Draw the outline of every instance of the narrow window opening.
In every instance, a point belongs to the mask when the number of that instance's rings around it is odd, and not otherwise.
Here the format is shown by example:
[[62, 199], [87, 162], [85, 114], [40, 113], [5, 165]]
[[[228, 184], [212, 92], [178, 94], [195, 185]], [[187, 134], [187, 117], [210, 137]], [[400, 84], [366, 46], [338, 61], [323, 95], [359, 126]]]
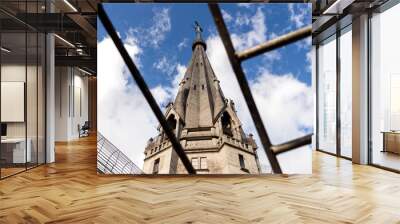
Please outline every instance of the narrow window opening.
[[153, 174], [158, 174], [159, 172], [159, 168], [160, 158], [159, 158], [154, 161], [153, 170]]
[[226, 112], [225, 111], [221, 119], [222, 123], [222, 127], [223, 133], [231, 137], [233, 136], [232, 129], [231, 119], [228, 113]]
[[167, 122], [169, 126], [170, 126], [172, 130], [175, 130], [177, 125], [177, 122], [174, 115], [172, 113], [172, 115], [168, 117]]
[[245, 163], [243, 155], [239, 154], [239, 158], [240, 168], [242, 169], [246, 169], [245, 164]]

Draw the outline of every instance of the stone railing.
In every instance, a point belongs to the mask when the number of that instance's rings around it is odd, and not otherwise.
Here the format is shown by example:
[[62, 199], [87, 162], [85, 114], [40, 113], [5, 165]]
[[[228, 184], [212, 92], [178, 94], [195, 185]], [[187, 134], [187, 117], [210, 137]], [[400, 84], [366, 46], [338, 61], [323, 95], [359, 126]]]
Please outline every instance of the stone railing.
[[223, 135], [218, 140], [218, 144], [220, 147], [223, 143], [227, 143], [243, 149], [248, 151], [253, 152], [253, 149], [251, 144], [245, 143], [235, 138], [233, 138], [229, 136]]
[[[217, 141], [217, 147], [223, 146], [224, 142], [242, 149], [253, 153], [254, 152], [251, 144], [243, 142], [235, 138], [229, 136], [224, 135], [220, 137], [219, 137]], [[154, 154], [171, 146], [171, 142], [167, 139], [165, 139], [161, 142], [159, 141], [155, 141], [150, 144], [148, 144], [145, 150], [147, 154], [146, 153], [146, 157], [150, 156]]]
[[150, 144], [146, 147], [145, 151], [147, 152], [146, 157], [147, 157], [153, 154], [171, 146], [171, 142], [167, 139], [166, 139], [161, 142], [157, 143], [157, 142], [152, 143], [154, 144]]

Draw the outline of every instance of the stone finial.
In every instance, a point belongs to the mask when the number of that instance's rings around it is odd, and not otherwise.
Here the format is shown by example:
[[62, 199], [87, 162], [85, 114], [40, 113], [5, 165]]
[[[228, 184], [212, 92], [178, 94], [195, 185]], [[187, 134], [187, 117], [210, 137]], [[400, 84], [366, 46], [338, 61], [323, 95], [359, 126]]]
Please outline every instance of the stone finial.
[[194, 28], [196, 35], [195, 39], [192, 45], [192, 50], [194, 50], [196, 45], [200, 44], [201, 45], [204, 47], [204, 51], [206, 49], [206, 45], [202, 38], [202, 37], [201, 33], [202, 35], [203, 30], [200, 25], [196, 20], [194, 23]]
[[196, 34], [196, 40], [201, 40], [202, 38], [201, 39], [201, 34], [203, 31], [201, 27], [197, 21], [195, 21], [195, 26], [194, 26]]

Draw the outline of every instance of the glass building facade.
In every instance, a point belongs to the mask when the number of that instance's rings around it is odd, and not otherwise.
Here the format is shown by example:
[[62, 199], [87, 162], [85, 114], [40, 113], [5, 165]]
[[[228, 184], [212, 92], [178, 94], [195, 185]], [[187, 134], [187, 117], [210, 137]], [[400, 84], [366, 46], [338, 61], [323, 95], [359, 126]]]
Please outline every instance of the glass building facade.
[[352, 157], [352, 38], [351, 25], [341, 31], [340, 42], [339, 56], [340, 70], [340, 118], [340, 154], [345, 157], [350, 158]]
[[336, 89], [337, 76], [336, 65], [336, 37], [335, 35], [320, 44], [318, 48], [318, 61], [317, 59], [318, 67], [318, 104], [318, 117], [319, 115], [318, 124], [319, 128], [318, 131], [318, 139], [319, 149], [332, 153], [336, 152]]
[[[316, 150], [351, 160], [357, 163], [368, 164], [400, 173], [400, 66], [397, 55], [400, 50], [400, 34], [396, 28], [400, 17], [400, 4], [393, 1], [388, 1], [368, 13], [362, 30], [354, 31], [354, 18], [347, 19], [345, 15], [331, 27], [331, 35], [314, 42], [316, 49], [316, 100], [316, 123], [317, 127]], [[353, 127], [353, 121], [359, 121], [364, 123]], [[364, 163], [361, 158], [364, 150], [367, 158]], [[364, 131], [367, 133], [365, 138], [361, 137]], [[352, 107], [358, 107], [355, 113]], [[366, 119], [362, 118], [365, 110]], [[366, 99], [364, 103], [360, 96]], [[354, 133], [359, 135], [354, 139]], [[354, 75], [361, 72], [363, 75]], [[353, 146], [355, 141], [358, 146]], [[365, 45], [361, 42], [365, 39]], [[360, 23], [356, 24], [360, 27]]]
[[[0, 77], [1, 84], [0, 88], [1, 96], [0, 114], [1, 126], [0, 163], [0, 178], [4, 178], [11, 175], [18, 173], [45, 163], [46, 158], [45, 147], [45, 119], [46, 55], [46, 41], [45, 34], [23, 22], [27, 20], [27, 16], [31, 13], [41, 13], [45, 11], [44, 1], [1, 1], [0, 5], [1, 9], [0, 14], [1, 19], [0, 28], [0, 45], [1, 49], [0, 66], [1, 70]], [[6, 10], [8, 7], [19, 8], [16, 14], [10, 13]]]
[[371, 79], [370, 92], [371, 90], [370, 105], [371, 110], [370, 113], [370, 138], [371, 142], [370, 157], [370, 162], [373, 164], [395, 170], [400, 170], [400, 66], [398, 54], [400, 51], [400, 33], [397, 27], [400, 20], [400, 3], [381, 13], [373, 14], [371, 20]]

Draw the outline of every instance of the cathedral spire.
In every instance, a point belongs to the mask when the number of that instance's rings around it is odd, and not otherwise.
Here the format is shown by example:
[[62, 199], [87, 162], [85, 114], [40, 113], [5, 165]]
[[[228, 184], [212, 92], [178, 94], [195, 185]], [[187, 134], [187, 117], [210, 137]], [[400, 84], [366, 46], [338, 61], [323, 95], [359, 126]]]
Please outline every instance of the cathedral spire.
[[204, 127], [209, 127], [213, 126], [220, 114], [226, 106], [225, 98], [220, 87], [219, 82], [211, 66], [206, 53], [206, 45], [201, 36], [202, 29], [196, 21], [195, 26], [196, 38], [193, 43], [192, 49], [193, 49], [192, 57], [189, 64], [183, 79], [181, 82], [174, 104], [174, 110], [178, 113], [180, 118], [184, 121], [185, 127], [191, 128]]
[[[195, 36], [192, 47], [192, 56], [179, 86], [175, 101], [166, 108], [165, 115], [169, 126], [173, 129], [185, 152], [191, 160], [194, 168], [200, 173], [259, 173], [260, 169], [256, 152], [257, 146], [251, 136], [247, 136], [243, 130], [241, 122], [237, 116], [233, 101], [225, 98], [215, 73], [207, 56], [205, 42], [202, 37], [202, 29], [196, 21], [194, 28]], [[163, 129], [159, 129], [159, 134], [149, 140], [144, 152], [145, 156], [143, 168], [144, 173], [157, 173], [182, 174], [187, 172], [179, 160], [179, 156], [173, 149]]]
[[194, 26], [195, 32], [196, 34], [195, 39], [192, 45], [192, 50], [194, 50], [197, 44], [198, 46], [199, 44], [203, 46], [205, 51], [206, 49], [206, 45], [202, 38], [202, 33], [203, 31], [200, 25], [196, 20]]

